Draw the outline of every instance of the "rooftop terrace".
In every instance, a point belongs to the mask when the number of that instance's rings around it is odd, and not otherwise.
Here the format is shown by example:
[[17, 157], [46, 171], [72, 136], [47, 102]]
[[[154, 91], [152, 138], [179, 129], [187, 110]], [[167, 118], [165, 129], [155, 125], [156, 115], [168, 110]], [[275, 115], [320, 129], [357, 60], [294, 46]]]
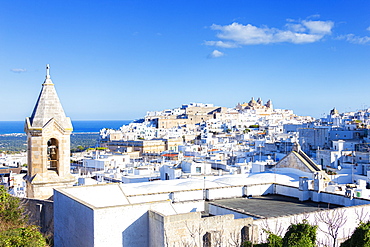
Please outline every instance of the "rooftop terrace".
[[248, 214], [257, 218], [265, 218], [276, 217], [295, 214], [306, 213], [317, 211], [321, 209], [336, 208], [341, 206], [337, 205], [319, 202], [307, 201], [302, 202], [295, 198], [278, 195], [268, 195], [264, 196], [258, 196], [247, 198], [240, 198], [226, 199], [216, 200], [209, 203], [216, 205], [239, 211], [243, 211]]

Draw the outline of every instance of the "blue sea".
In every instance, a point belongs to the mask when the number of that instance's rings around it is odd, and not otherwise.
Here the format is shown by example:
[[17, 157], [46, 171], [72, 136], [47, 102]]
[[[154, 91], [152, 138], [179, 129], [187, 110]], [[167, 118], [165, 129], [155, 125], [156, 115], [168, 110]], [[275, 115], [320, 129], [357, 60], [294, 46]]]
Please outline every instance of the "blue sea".
[[[99, 132], [100, 130], [101, 129], [106, 128], [115, 129], [119, 129], [121, 126], [126, 125], [132, 122], [132, 120], [96, 120], [84, 121], [80, 120], [82, 121], [72, 121], [73, 126], [74, 128], [73, 133], [84, 133]], [[0, 121], [0, 134], [25, 133], [24, 132], [24, 121]]]

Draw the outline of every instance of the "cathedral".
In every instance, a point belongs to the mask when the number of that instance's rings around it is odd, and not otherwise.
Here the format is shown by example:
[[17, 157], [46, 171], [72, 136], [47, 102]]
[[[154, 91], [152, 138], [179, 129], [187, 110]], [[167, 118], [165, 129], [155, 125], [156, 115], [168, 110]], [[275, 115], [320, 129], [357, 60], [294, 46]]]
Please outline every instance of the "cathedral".
[[243, 104], [238, 103], [238, 104], [236, 107], [237, 110], [242, 111], [248, 111], [252, 110], [256, 112], [257, 114], [270, 113], [273, 111], [273, 107], [271, 99], [270, 101], [269, 99], [265, 105], [259, 97], [257, 101], [252, 97], [252, 99], [247, 103], [241, 103]]

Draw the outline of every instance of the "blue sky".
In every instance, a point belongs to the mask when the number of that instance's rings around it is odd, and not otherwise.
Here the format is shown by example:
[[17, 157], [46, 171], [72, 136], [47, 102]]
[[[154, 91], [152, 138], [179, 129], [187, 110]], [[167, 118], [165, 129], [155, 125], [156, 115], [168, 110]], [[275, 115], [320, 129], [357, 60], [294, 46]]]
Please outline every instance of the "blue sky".
[[192, 102], [211, 103], [218, 106], [234, 107], [237, 103], [249, 101], [251, 97], [261, 97], [265, 102], [270, 98], [276, 108], [292, 109], [297, 114], [321, 117], [335, 107], [341, 112], [370, 107], [370, 1], [272, 0], [247, 1], [194, 0], [70, 1], [10, 1], [0, 0], [0, 99], [1, 109], [0, 120], [22, 120], [31, 114], [45, 77], [45, 65], [49, 62], [51, 76], [67, 115], [74, 120], [116, 120], [141, 118], [149, 111], [173, 108]]

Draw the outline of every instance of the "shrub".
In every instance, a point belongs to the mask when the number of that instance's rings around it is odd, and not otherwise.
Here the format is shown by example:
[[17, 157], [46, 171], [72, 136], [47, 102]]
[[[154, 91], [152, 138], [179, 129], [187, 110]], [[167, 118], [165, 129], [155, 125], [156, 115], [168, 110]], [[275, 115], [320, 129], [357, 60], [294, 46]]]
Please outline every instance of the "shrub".
[[0, 247], [42, 247], [47, 246], [46, 242], [44, 238], [40, 232], [38, 230], [36, 226], [30, 225], [32, 226], [21, 227], [19, 228], [9, 229], [5, 231], [0, 232]]
[[349, 239], [348, 239], [339, 246], [344, 247], [366, 247], [370, 246], [370, 222], [366, 222], [368, 223], [360, 223], [360, 224], [355, 230]]
[[283, 239], [283, 246], [300, 247], [315, 247], [316, 245], [316, 234], [317, 226], [312, 226], [308, 224], [305, 222], [302, 223], [290, 225]]
[[293, 247], [316, 247], [316, 234], [317, 226], [312, 226], [304, 221], [303, 223], [295, 224], [290, 225], [288, 229], [283, 238], [270, 232], [266, 243], [259, 244], [253, 246], [257, 247], [288, 247], [286, 246]]
[[20, 199], [16, 197], [14, 197], [7, 193], [7, 192], [4, 186], [0, 186], [0, 222], [1, 222], [0, 226], [3, 227], [6, 225], [11, 224], [15, 226], [20, 226], [25, 224], [27, 220], [25, 216], [24, 215], [24, 211], [20, 204]]
[[16, 247], [20, 246], [31, 247], [40, 247], [47, 246], [45, 239], [39, 231], [37, 226], [27, 224], [27, 218], [25, 215], [24, 208], [22, 207], [20, 199], [12, 196], [8, 194], [4, 186], [0, 186], [0, 247]]

